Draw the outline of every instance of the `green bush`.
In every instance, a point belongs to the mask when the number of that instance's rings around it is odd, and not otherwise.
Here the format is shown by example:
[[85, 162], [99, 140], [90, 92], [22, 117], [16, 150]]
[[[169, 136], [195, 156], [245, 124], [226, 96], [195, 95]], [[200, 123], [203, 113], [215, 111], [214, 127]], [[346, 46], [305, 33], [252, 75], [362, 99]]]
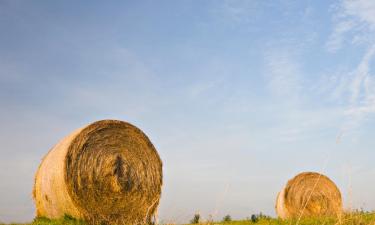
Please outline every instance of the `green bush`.
[[232, 221], [232, 219], [230, 215], [229, 214], [224, 217], [223, 218], [223, 222], [228, 222]]
[[200, 221], [200, 214], [195, 214], [193, 218], [190, 222], [192, 223], [190, 224], [198, 224]]

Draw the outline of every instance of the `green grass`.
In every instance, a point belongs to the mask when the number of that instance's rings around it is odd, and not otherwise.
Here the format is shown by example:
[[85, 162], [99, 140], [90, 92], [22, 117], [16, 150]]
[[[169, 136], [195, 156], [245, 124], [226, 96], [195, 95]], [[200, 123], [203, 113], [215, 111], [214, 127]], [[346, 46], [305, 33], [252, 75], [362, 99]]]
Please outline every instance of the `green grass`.
[[87, 225], [85, 221], [75, 219], [67, 215], [63, 217], [63, 218], [55, 220], [51, 220], [47, 218], [35, 218], [31, 225]]
[[315, 218], [303, 219], [299, 221], [295, 220], [283, 220], [271, 218], [269, 219], [265, 218], [255, 222], [250, 221], [252, 220], [233, 221], [229, 222], [223, 222], [205, 223], [208, 225], [210, 224], [215, 225], [298, 225], [296, 224], [303, 225], [375, 225], [375, 213], [354, 213], [352, 214], [348, 214], [344, 216], [340, 219], [334, 218]]
[[[12, 223], [8, 225], [87, 225], [84, 221], [75, 219], [69, 216], [64, 216], [64, 217], [60, 219], [56, 219], [52, 220], [47, 218], [42, 217], [34, 219], [31, 223], [22, 224], [18, 223]], [[1, 224], [0, 222], [0, 225], [4, 225], [6, 224]]]
[[[346, 215], [340, 220], [333, 218], [318, 218], [304, 219], [298, 222], [299, 225], [375, 225], [375, 213], [353, 213]], [[296, 225], [298, 221], [294, 220], [289, 220], [269, 219], [261, 219], [255, 223], [250, 220], [235, 221], [227, 222], [201, 223], [203, 225], [265, 225]], [[32, 223], [26, 224], [11, 224], [14, 225], [87, 225], [84, 221], [75, 219], [69, 216], [64, 217], [56, 220], [52, 220], [45, 218], [36, 218]], [[0, 223], [0, 225], [5, 225], [3, 224]]]

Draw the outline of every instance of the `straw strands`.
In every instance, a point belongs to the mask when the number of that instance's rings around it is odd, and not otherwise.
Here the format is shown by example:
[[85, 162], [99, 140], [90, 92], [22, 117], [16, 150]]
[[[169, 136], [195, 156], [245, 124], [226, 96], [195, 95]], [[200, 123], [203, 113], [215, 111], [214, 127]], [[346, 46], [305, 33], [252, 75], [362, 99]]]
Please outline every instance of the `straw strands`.
[[276, 202], [276, 211], [278, 216], [283, 219], [307, 217], [316, 217], [325, 216], [336, 217], [341, 215], [342, 211], [342, 200], [340, 191], [337, 187], [327, 176], [313, 172], [305, 172], [299, 174], [289, 181], [279, 194], [278, 194]]
[[148, 138], [141, 130], [126, 122], [114, 120], [102, 120], [77, 130], [66, 137], [53, 147], [43, 159], [36, 174], [33, 194], [36, 206], [37, 216], [44, 216], [50, 218], [58, 218], [67, 214], [76, 218], [84, 219], [92, 223], [133, 224], [150, 223], [154, 219], [161, 195], [162, 177], [162, 163], [156, 150]]

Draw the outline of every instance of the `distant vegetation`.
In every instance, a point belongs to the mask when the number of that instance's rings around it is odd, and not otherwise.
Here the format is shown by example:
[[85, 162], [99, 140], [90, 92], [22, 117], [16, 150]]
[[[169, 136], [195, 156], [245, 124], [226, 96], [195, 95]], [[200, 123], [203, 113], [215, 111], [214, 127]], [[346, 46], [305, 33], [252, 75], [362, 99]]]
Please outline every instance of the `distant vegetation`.
[[[57, 219], [53, 220], [46, 218], [42, 217], [34, 219], [32, 223], [21, 224], [19, 223], [11, 223], [11, 225], [86, 225], [88, 224], [84, 221], [75, 219], [67, 215], [60, 219]], [[0, 225], [4, 225], [2, 224], [0, 223]]]
[[31, 224], [32, 225], [87, 225], [85, 221], [75, 219], [67, 215], [63, 217], [63, 218], [55, 220], [51, 220], [47, 218], [43, 218], [45, 217], [35, 219]]
[[[210, 225], [298, 225], [339, 225], [375, 225], [375, 213], [365, 212], [357, 212], [355, 213], [347, 214], [340, 219], [334, 218], [318, 218], [302, 219], [301, 221], [293, 220], [282, 220], [273, 218], [260, 214], [254, 215], [244, 220], [234, 221], [233, 222], [229, 215], [225, 216], [222, 222], [208, 222], [200, 221], [201, 217], [197, 213], [194, 217], [194, 221], [192, 220], [195, 224]], [[68, 216], [66, 216], [63, 218], [55, 220], [51, 220], [46, 218], [39, 218], [35, 219], [32, 223], [28, 224], [12, 224], [15, 225], [87, 225], [84, 221], [75, 219]]]
[[232, 220], [232, 219], [230, 215], [226, 215], [223, 219], [223, 222], [231, 222]]
[[316, 218], [303, 219], [299, 221], [297, 220], [284, 220], [272, 218], [268, 216], [261, 214], [255, 214], [245, 220], [235, 221], [227, 221], [211, 223], [206, 223], [206, 225], [266, 225], [324, 225], [375, 225], [375, 213], [365, 212], [357, 212], [355, 213], [347, 214], [340, 219], [336, 218], [330, 218], [326, 217]]
[[192, 224], [199, 224], [200, 222], [200, 214], [195, 214], [193, 218], [190, 222]]

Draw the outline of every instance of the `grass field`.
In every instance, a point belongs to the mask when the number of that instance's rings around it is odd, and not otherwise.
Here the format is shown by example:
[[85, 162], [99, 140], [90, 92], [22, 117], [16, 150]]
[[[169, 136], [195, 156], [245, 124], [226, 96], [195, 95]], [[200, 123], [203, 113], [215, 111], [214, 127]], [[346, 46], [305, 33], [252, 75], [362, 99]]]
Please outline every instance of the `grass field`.
[[[340, 219], [328, 218], [304, 219], [298, 222], [299, 221], [272, 219], [274, 218], [264, 219], [259, 219], [258, 221], [254, 222], [250, 220], [246, 220], [225, 222], [204, 222], [199, 224], [212, 225], [298, 225], [296, 224], [303, 225], [375, 225], [375, 213], [354, 213], [352, 214], [348, 214], [344, 216]], [[32, 222], [24, 225], [86, 225], [84, 221], [74, 219], [68, 216], [57, 220], [52, 220], [45, 218], [37, 218]], [[18, 224], [14, 223], [14, 225], [22, 225], [24, 224]]]

